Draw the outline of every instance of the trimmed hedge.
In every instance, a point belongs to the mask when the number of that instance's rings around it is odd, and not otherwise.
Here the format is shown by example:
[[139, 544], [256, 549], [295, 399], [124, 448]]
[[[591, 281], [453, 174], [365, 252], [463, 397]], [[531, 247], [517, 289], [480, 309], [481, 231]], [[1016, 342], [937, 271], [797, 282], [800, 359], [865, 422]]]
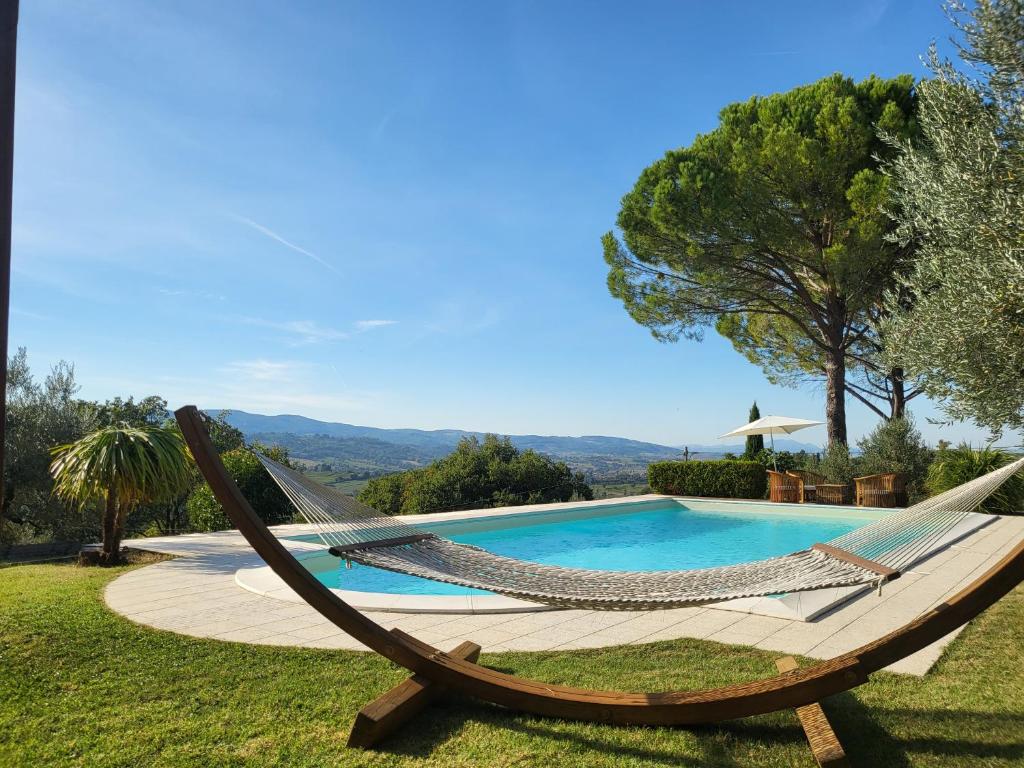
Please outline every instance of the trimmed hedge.
[[648, 466], [649, 485], [655, 493], [684, 496], [728, 498], [764, 499], [767, 491], [767, 478], [765, 466], [759, 462], [738, 460], [666, 461], [653, 463]]

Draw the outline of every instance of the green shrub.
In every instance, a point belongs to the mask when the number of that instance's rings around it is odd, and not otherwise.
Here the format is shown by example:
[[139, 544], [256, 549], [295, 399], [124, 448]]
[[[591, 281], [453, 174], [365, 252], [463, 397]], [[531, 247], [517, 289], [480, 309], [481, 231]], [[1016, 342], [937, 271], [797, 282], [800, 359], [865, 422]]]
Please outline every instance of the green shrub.
[[[928, 468], [926, 486], [929, 493], [935, 495], [960, 485], [1004, 466], [1020, 457], [989, 446], [975, 451], [969, 444], [963, 443], [953, 449], [943, 448], [937, 452], [935, 459]], [[1007, 481], [978, 507], [978, 511], [994, 514], [1021, 514], [1024, 510], [1024, 479], [1019, 472]]]
[[383, 514], [396, 515], [401, 513], [405, 490], [420, 470], [409, 470], [409, 471], [372, 478], [358, 494], [358, 500]]
[[854, 477], [858, 474], [858, 461], [851, 456], [848, 446], [842, 443], [833, 443], [823, 453], [820, 457], [808, 455], [804, 463], [803, 468], [821, 475], [832, 483], [851, 485]]
[[761, 449], [751, 460], [757, 462], [767, 469], [775, 469], [781, 472], [802, 467], [805, 460], [806, 452], [801, 452], [798, 454], [783, 450], [774, 451], [770, 447]]
[[648, 466], [649, 484], [653, 492], [672, 495], [705, 497], [763, 499], [767, 490], [767, 477], [764, 465], [759, 462], [738, 460], [719, 460], [715, 461], [666, 461], [653, 463]]
[[934, 453], [924, 445], [921, 435], [909, 414], [905, 417], [883, 421], [867, 436], [857, 443], [862, 452], [858, 468], [863, 475], [887, 473], [899, 473], [905, 480], [909, 503], [913, 504], [924, 496], [924, 481]]
[[[226, 469], [260, 518], [268, 525], [273, 525], [291, 522], [294, 510], [290, 502], [254, 454], [247, 449], [239, 448], [222, 453], [221, 459]], [[194, 489], [186, 502], [189, 524], [193, 529], [201, 531], [229, 530], [233, 525], [205, 481]], [[253, 446], [276, 461], [288, 464], [287, 452], [277, 447], [268, 449], [261, 446]]]
[[565, 463], [531, 450], [520, 451], [506, 438], [500, 439], [494, 435], [486, 435], [482, 442], [473, 437], [463, 438], [453, 453], [422, 468], [372, 479], [358, 495], [360, 501], [385, 514], [417, 514], [448, 510], [567, 501], [573, 498], [592, 499], [594, 493], [581, 473], [572, 471]]

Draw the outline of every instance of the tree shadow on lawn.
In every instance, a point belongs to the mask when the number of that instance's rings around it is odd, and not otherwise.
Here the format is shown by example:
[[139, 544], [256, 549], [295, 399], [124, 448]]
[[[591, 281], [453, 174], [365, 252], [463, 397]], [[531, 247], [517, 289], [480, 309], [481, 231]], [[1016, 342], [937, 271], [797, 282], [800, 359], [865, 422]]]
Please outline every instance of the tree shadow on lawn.
[[[926, 754], [952, 761], [958, 757], [957, 765], [973, 765], [982, 760], [996, 759], [1011, 762], [1024, 760], [1024, 714], [987, 712], [970, 710], [905, 707], [886, 708], [867, 706], [854, 695], [848, 692], [827, 699], [824, 708], [853, 765], [882, 765], [900, 768], [911, 765], [908, 755]], [[984, 740], [986, 736], [1004, 739], [1000, 744]]]
[[[407, 757], [427, 757], [449, 740], [475, 737], [462, 732], [470, 725], [501, 730], [522, 736], [574, 746], [579, 750], [672, 766], [749, 766], [752, 751], [777, 748], [807, 750], [808, 761], [813, 761], [803, 732], [794, 713], [786, 712], [712, 725], [674, 728], [589, 724], [518, 714], [493, 705], [454, 697], [436, 702], [403, 730], [376, 747], [376, 751]], [[866, 706], [851, 693], [843, 693], [826, 700], [823, 706], [853, 766], [910, 767], [912, 754], [927, 754], [958, 765], [972, 765], [983, 760], [1018, 761], [1024, 758], [1024, 715], [972, 711], [906, 708], [883, 709]], [[993, 743], [980, 740], [977, 735], [995, 732], [1012, 741]], [[903, 737], [893, 733], [920, 733], [926, 735]], [[688, 733], [692, 739], [677, 740], [679, 733]]]
[[[529, 750], [529, 740], [547, 741], [558, 745], [550, 753], [566, 754], [567, 746], [579, 755], [587, 752], [622, 758], [628, 763], [639, 760], [667, 766], [735, 766], [748, 765], [733, 756], [731, 747], [739, 740], [769, 744], [798, 745], [804, 741], [803, 733], [794, 717], [792, 725], [753, 724], [726, 724], [717, 727], [669, 728], [650, 728], [642, 726], [611, 726], [540, 717], [512, 712], [491, 704], [454, 698], [437, 702], [397, 734], [375, 747], [374, 751], [405, 757], [426, 758], [451, 739], [472, 739], [476, 735], [464, 733], [468, 727], [482, 727], [524, 738], [517, 741], [516, 751]], [[693, 736], [682, 743], [677, 738], [684, 732]], [[718, 735], [722, 738], [703, 738], [708, 735]], [[495, 751], [502, 749], [500, 743], [495, 743]]]

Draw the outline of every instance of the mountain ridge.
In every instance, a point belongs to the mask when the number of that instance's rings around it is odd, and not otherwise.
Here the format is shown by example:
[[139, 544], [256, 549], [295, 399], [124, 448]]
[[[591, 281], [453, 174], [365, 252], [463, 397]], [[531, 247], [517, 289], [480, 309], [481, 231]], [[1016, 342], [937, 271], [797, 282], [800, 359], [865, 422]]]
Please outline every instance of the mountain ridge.
[[[294, 414], [266, 415], [231, 409], [209, 409], [214, 415], [227, 411], [227, 421], [244, 433], [247, 439], [268, 444], [281, 444], [296, 458], [350, 472], [376, 474], [400, 471], [424, 465], [451, 452], [464, 437], [484, 438], [485, 432], [455, 429], [424, 430], [411, 428], [381, 428], [322, 421]], [[595, 478], [645, 477], [647, 465], [655, 461], [683, 458], [683, 448], [613, 436], [595, 435], [569, 436], [524, 434], [507, 436], [517, 448], [550, 455]], [[690, 445], [690, 455], [695, 458], [719, 457], [726, 452], [743, 453], [743, 444], [731, 445]], [[819, 451], [817, 446], [781, 439], [775, 442], [779, 449]]]
[[[390, 443], [419, 446], [432, 445], [449, 445], [453, 447], [465, 436], [483, 437], [487, 432], [456, 429], [427, 430], [412, 428], [382, 428], [354, 425], [341, 422], [327, 422], [292, 414], [270, 415], [258, 414], [232, 409], [210, 409], [208, 413], [215, 414], [228, 411], [227, 421], [247, 435], [262, 433], [287, 433], [299, 435], [324, 435], [332, 437], [368, 437]], [[579, 449], [586, 447], [607, 449], [618, 447], [635, 451], [676, 455], [683, 450], [677, 447], [613, 436], [597, 435], [565, 436], [561, 435], [507, 434], [516, 445], [546, 442]], [[504, 436], [506, 433], [492, 432]]]

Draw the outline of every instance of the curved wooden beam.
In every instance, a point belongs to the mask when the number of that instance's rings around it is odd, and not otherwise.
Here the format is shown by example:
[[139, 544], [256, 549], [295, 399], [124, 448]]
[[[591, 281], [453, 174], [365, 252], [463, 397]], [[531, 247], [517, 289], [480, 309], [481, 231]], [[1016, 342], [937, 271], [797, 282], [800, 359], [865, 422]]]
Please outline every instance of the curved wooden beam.
[[568, 719], [628, 724], [671, 725], [710, 723], [804, 706], [865, 683], [872, 673], [931, 644], [979, 614], [1024, 580], [1024, 542], [1016, 547], [993, 568], [946, 603], [888, 635], [842, 656], [763, 680], [700, 691], [636, 693], [582, 689], [519, 678], [447, 654], [398, 630], [388, 631], [340, 599], [309, 572], [271, 534], [228, 475], [212, 445], [197, 408], [188, 405], [176, 411], [177, 421], [200, 469], [226, 513], [265, 562], [308, 604], [359, 642], [414, 673], [454, 691], [519, 711]]

